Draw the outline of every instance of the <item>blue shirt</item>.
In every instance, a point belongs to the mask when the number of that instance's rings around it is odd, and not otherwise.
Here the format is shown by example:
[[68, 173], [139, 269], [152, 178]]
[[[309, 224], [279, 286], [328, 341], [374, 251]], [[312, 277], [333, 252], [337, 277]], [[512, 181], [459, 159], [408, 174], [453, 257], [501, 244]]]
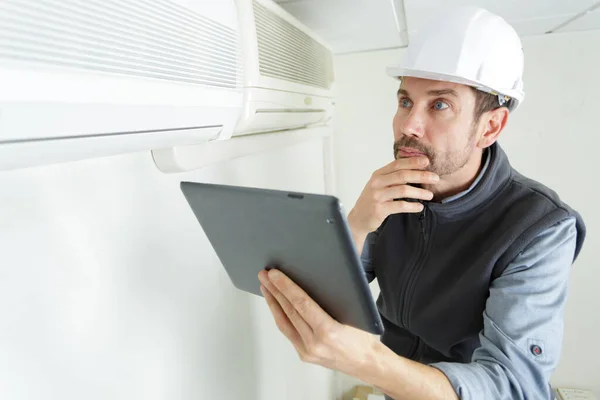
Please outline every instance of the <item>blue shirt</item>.
[[[563, 336], [563, 312], [566, 299], [569, 273], [575, 251], [577, 234], [575, 218], [567, 218], [543, 232], [513, 260], [501, 275], [492, 282], [483, 317], [484, 325], [480, 335], [481, 346], [474, 351], [470, 364], [442, 362], [430, 364], [446, 375], [459, 397], [464, 400], [512, 400], [553, 399], [549, 383], [550, 377], [557, 365], [560, 356]], [[441, 201], [450, 202], [464, 196], [478, 184], [489, 164], [488, 156], [478, 176], [469, 189]], [[376, 238], [373, 233], [367, 237], [362, 256], [363, 262], [370, 264], [371, 248]]]

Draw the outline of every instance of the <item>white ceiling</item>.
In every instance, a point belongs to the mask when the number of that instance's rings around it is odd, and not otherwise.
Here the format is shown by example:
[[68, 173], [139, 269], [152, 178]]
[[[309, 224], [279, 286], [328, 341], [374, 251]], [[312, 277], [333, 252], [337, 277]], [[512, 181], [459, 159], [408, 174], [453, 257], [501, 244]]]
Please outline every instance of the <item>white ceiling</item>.
[[403, 44], [398, 31], [392, 6], [390, 0], [275, 0], [285, 9], [326, 41], [336, 53], [340, 53], [370, 49], [375, 46], [382, 47], [397, 47]]
[[[492, 0], [322, 0], [275, 0], [284, 8], [329, 43], [335, 53], [345, 53], [406, 46], [411, 34], [442, 6], [461, 5], [467, 4], [480, 6], [505, 18], [517, 31], [521, 36], [545, 34], [550, 31], [558, 33], [583, 30], [600, 29], [600, 0], [506, 0], [502, 1]], [[399, 13], [394, 13], [394, 5]]]

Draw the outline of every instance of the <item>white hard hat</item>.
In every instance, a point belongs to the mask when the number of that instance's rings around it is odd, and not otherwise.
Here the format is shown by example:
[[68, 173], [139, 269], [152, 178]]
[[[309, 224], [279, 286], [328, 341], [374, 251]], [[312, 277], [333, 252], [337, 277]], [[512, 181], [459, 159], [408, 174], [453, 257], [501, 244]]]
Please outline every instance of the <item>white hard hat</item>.
[[471, 86], [488, 93], [497, 94], [501, 105], [507, 100], [506, 95], [513, 100], [509, 104], [512, 112], [524, 100], [523, 79], [524, 57], [521, 41], [515, 30], [502, 18], [483, 9], [474, 7], [457, 7], [438, 15], [412, 37], [402, 65], [387, 67], [387, 73], [394, 78], [413, 77], [452, 82]]

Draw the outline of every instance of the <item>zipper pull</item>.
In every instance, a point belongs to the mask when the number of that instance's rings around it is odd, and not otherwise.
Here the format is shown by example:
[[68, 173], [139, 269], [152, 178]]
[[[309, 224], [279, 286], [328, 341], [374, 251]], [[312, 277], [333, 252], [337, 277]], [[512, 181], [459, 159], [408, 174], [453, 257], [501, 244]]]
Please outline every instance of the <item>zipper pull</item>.
[[427, 210], [427, 205], [423, 202], [420, 203], [423, 205], [423, 209], [420, 213], [419, 220], [422, 221], [425, 219]]

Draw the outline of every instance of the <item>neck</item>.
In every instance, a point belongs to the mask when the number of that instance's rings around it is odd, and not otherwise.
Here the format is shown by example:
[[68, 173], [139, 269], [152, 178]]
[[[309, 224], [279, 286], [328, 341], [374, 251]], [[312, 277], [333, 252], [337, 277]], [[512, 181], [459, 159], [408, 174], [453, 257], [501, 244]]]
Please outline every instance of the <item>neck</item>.
[[432, 201], [439, 202], [444, 199], [450, 197], [468, 189], [476, 179], [483, 165], [482, 161], [483, 151], [478, 149], [469, 159], [465, 165], [454, 173], [440, 177], [440, 181], [433, 185], [424, 185], [423, 188], [430, 191], [435, 195]]

